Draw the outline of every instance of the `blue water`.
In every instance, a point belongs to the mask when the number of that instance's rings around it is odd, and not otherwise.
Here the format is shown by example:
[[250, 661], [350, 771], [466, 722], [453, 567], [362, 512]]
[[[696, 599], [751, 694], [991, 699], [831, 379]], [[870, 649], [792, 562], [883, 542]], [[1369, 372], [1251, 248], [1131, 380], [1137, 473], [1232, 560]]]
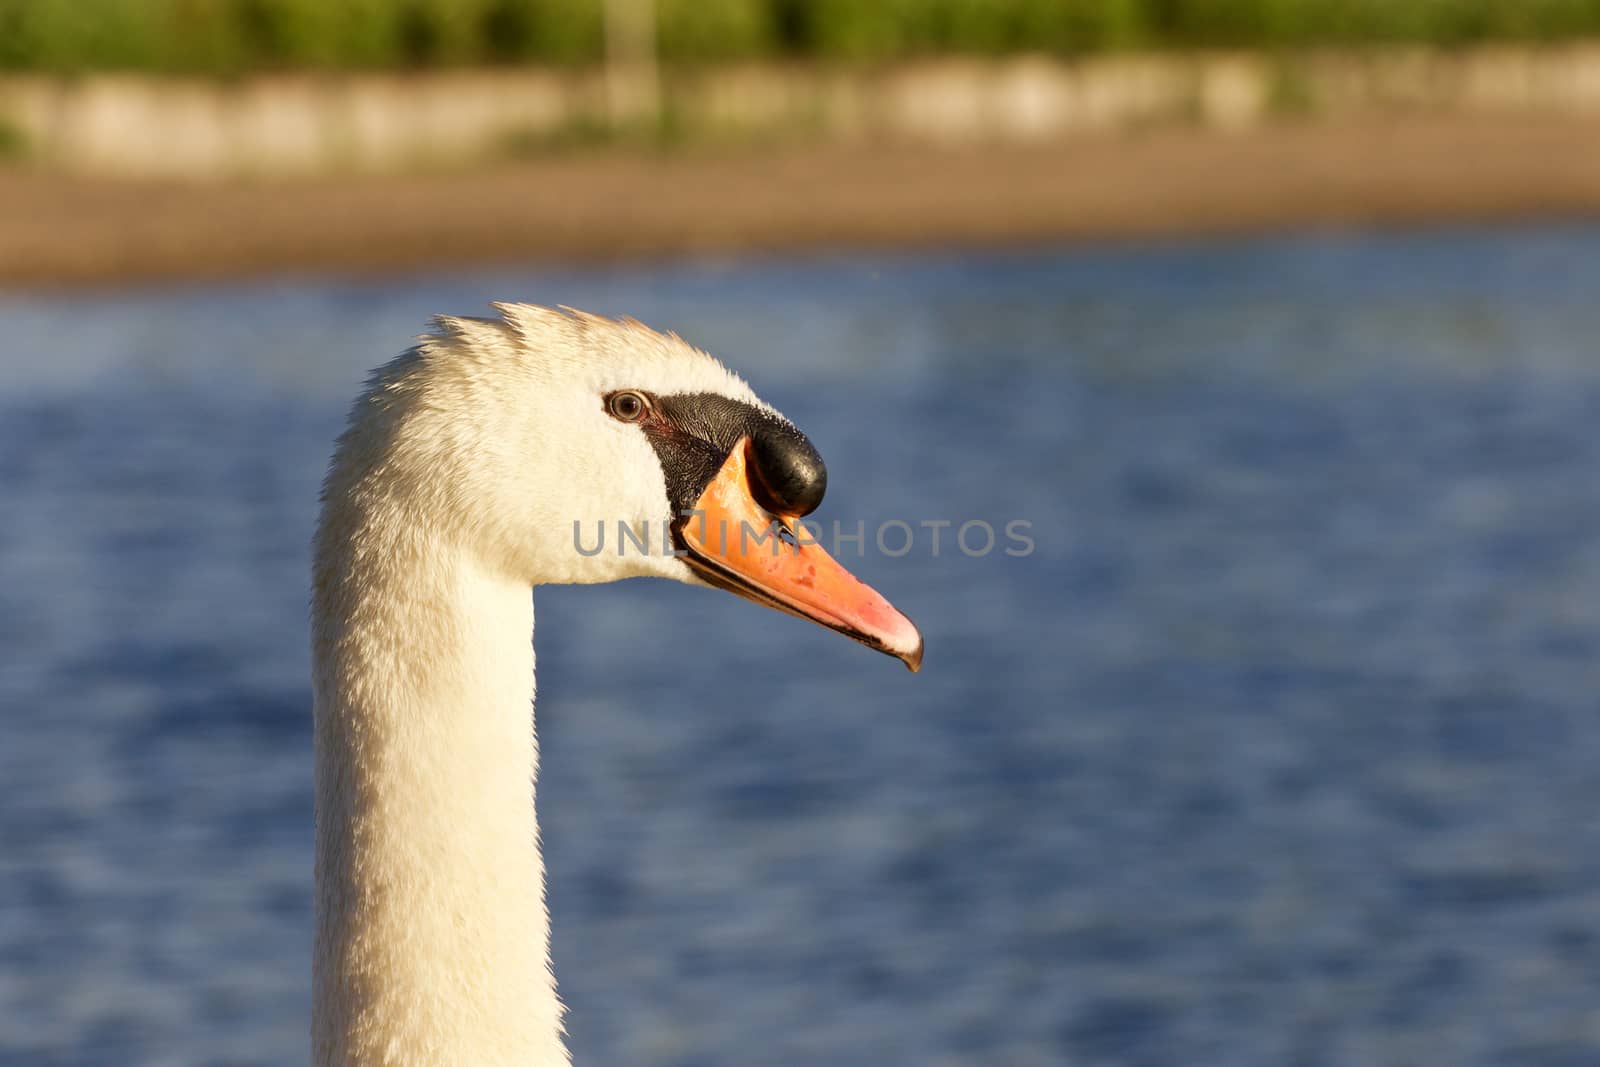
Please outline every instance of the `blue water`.
[[[543, 816], [557, 964], [579, 1063], [674, 1065], [1590, 1065], [1600, 1053], [1600, 230], [1551, 228], [1403, 236], [1331, 235], [1033, 252], [694, 262], [612, 270], [487, 272], [388, 282], [301, 281], [0, 300], [0, 1062], [65, 1064], [285, 1064], [306, 1058], [311, 811], [305, 574], [317, 485], [344, 407], [366, 369], [405, 347], [428, 315], [514, 297], [636, 315], [718, 351], [811, 434], [831, 466], [823, 519], [867, 523], [868, 552], [843, 557], [923, 625], [929, 653], [920, 677], [827, 632], [712, 592], [647, 582], [537, 593]], [[1032, 554], [970, 557], [925, 535], [900, 559], [876, 551], [870, 531], [890, 519], [1032, 523]]]

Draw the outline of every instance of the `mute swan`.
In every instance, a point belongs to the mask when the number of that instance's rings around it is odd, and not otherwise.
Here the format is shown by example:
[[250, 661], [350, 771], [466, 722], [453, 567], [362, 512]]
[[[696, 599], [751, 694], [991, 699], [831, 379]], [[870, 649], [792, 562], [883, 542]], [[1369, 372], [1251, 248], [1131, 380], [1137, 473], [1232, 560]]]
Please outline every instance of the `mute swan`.
[[[776, 517], [788, 531], [823, 498], [824, 464], [803, 434], [709, 355], [631, 320], [613, 321], [574, 311], [498, 303], [499, 319], [439, 318], [438, 331], [373, 375], [337, 445], [324, 486], [313, 569], [316, 833], [313, 1051], [316, 1064], [566, 1065], [561, 1011], [548, 956], [548, 921], [534, 804], [537, 750], [533, 720], [532, 584], [601, 582], [650, 575], [717, 587], [822, 624], [920, 667], [923, 640], [912, 623], [813, 544], [744, 543], [740, 523], [761, 529]], [[642, 534], [650, 550], [579, 552], [574, 523], [621, 522]]]

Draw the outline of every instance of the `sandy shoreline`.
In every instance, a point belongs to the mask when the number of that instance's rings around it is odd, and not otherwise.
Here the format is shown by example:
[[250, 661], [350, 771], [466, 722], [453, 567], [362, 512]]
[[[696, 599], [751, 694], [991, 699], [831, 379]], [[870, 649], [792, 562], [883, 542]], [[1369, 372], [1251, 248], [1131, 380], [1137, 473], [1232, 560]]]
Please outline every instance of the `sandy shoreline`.
[[834, 145], [648, 155], [611, 152], [553, 157], [474, 172], [210, 184], [70, 178], [20, 168], [0, 169], [0, 284], [55, 285], [245, 276], [306, 270], [381, 273], [520, 261], [588, 261], [694, 253], [869, 246], [992, 245], [1353, 225], [1423, 225], [1600, 216], [1600, 122], [1566, 118], [1475, 118], [1273, 126], [1233, 134], [1174, 128], [1080, 137], [1049, 144], [964, 147]]

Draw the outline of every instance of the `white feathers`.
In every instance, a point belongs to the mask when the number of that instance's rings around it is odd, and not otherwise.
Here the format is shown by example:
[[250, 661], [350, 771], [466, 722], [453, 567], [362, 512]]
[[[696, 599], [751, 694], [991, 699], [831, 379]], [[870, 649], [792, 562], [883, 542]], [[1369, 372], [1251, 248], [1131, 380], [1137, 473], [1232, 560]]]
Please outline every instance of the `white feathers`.
[[[574, 309], [501, 302], [493, 304], [501, 319], [437, 316], [434, 321], [440, 332], [420, 338], [422, 352], [431, 359], [455, 358], [480, 366], [510, 361], [544, 381], [585, 381], [612, 389], [629, 387], [659, 393], [713, 392], [765, 407], [743, 380], [710, 355], [682, 340], [676, 333], [660, 333], [631, 318], [611, 319]], [[510, 373], [510, 366], [498, 366], [498, 373]]]
[[530, 713], [533, 688], [531, 585], [546, 582], [597, 582], [647, 573], [688, 580], [688, 568], [667, 554], [585, 555], [576, 550], [574, 524], [625, 523], [663, 530], [671, 518], [660, 463], [642, 432], [607, 416], [602, 398], [618, 388], [669, 394], [711, 392], [759, 404], [744, 381], [675, 336], [574, 311], [505, 303], [499, 319], [439, 318], [437, 332], [375, 373], [353, 410], [326, 480], [313, 569], [313, 676], [316, 710], [317, 870], [313, 1045], [317, 1065], [460, 1064], [469, 1067], [565, 1065], [559, 1006], [548, 964], [548, 928], [532, 792], [538, 757]]

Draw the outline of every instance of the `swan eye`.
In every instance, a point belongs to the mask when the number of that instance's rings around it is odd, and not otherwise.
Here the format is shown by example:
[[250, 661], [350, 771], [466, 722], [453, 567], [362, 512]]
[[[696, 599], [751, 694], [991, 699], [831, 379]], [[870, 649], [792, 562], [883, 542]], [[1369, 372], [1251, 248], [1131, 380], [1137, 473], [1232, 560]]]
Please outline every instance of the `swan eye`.
[[648, 402], [642, 394], [632, 391], [620, 391], [609, 395], [606, 400], [607, 411], [613, 417], [624, 422], [636, 422], [643, 418], [649, 407]]

